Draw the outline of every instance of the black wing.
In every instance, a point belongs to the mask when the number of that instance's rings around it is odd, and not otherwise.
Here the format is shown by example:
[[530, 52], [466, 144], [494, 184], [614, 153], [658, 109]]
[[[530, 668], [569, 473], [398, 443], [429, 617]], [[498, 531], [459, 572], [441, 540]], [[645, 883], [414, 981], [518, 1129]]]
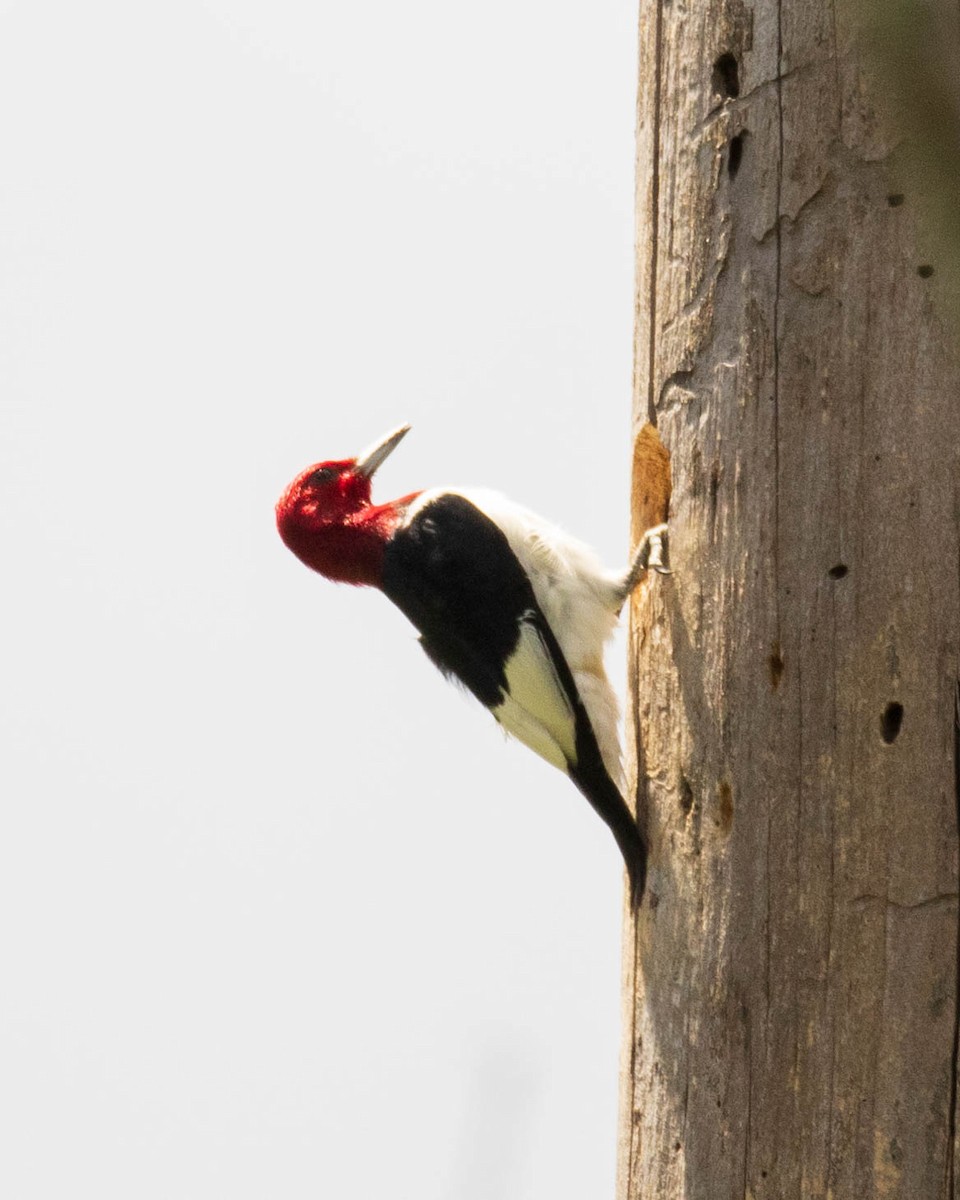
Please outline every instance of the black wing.
[[573, 704], [577, 693], [567, 666], [536, 600], [528, 577], [499, 527], [469, 500], [455, 493], [443, 493], [422, 507], [389, 541], [384, 557], [382, 590], [404, 612], [420, 632], [423, 649], [444, 673], [455, 676], [483, 703], [491, 708], [501, 703], [508, 691], [506, 665], [517, 650], [521, 635], [521, 623], [527, 615], [552, 641], [551, 653], [566, 674], [564, 685], [569, 704]]

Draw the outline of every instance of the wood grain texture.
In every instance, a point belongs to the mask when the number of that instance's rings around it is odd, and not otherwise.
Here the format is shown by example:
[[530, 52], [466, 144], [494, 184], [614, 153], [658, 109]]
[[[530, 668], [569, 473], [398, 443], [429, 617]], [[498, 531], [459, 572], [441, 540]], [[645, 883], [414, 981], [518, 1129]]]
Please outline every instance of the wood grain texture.
[[[854, 30], [829, 0], [642, 0], [638, 108], [635, 432], [652, 420], [670, 456], [672, 575], [640, 591], [631, 611], [632, 721], [638, 809], [652, 841], [648, 897], [636, 924], [626, 915], [620, 1199], [641, 1200], [809, 1197], [925, 1199], [956, 1196], [959, 876], [956, 693], [960, 664], [960, 376], [934, 305], [931, 277], [920, 274], [912, 196], [892, 197], [883, 161], [891, 151], [862, 73]], [[655, 497], [659, 485], [637, 478], [634, 497]]]
[[913, 191], [922, 215], [922, 243], [937, 262], [936, 276], [940, 289], [939, 312], [953, 326], [953, 339], [960, 338], [960, 105], [960, 71], [957, 60], [958, 25], [960, 21], [960, 4], [923, 0], [846, 0], [855, 10], [874, 73], [884, 84], [878, 91], [887, 124], [900, 134], [891, 174], [899, 186]]

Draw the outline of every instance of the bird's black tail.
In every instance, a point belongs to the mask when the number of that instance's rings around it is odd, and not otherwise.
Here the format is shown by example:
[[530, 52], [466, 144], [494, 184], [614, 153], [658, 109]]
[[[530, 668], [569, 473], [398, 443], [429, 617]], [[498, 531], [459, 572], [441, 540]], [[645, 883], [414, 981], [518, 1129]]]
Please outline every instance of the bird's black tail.
[[608, 822], [623, 856], [629, 879], [632, 907], [638, 909], [642, 901], [645, 889], [647, 869], [647, 848], [646, 843], [627, 806], [622, 800], [626, 820], [616, 825]]
[[[636, 910], [642, 901], [645, 888], [647, 869], [647, 844], [619, 789], [608, 773], [597, 749], [595, 753], [581, 754], [578, 763], [570, 768], [571, 778], [611, 830], [623, 857], [629, 877], [632, 905]], [[578, 739], [578, 751], [582, 747]]]
[[647, 871], [647, 844], [631, 816], [628, 835], [613, 830], [625, 862], [629, 878], [632, 908], [638, 909], [644, 896]]

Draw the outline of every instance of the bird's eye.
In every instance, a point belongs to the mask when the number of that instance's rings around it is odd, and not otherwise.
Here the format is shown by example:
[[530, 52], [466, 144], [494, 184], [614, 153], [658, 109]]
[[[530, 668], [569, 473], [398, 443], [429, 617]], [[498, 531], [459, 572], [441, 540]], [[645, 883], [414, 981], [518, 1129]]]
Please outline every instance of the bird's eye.
[[312, 472], [308, 478], [308, 482], [312, 485], [319, 486], [332, 482], [336, 477], [337, 473], [333, 468], [327, 467], [322, 467]]

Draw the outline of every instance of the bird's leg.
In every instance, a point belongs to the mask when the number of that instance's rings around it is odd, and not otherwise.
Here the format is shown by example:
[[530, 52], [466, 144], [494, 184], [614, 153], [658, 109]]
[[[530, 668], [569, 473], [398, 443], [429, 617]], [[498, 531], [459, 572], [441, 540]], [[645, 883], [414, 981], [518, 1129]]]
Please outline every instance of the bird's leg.
[[631, 564], [618, 586], [619, 597], [621, 605], [636, 587], [645, 571], [649, 569], [661, 574], [672, 573], [667, 565], [668, 551], [668, 528], [666, 524], [661, 524], [647, 530], [643, 535], [634, 554]]

